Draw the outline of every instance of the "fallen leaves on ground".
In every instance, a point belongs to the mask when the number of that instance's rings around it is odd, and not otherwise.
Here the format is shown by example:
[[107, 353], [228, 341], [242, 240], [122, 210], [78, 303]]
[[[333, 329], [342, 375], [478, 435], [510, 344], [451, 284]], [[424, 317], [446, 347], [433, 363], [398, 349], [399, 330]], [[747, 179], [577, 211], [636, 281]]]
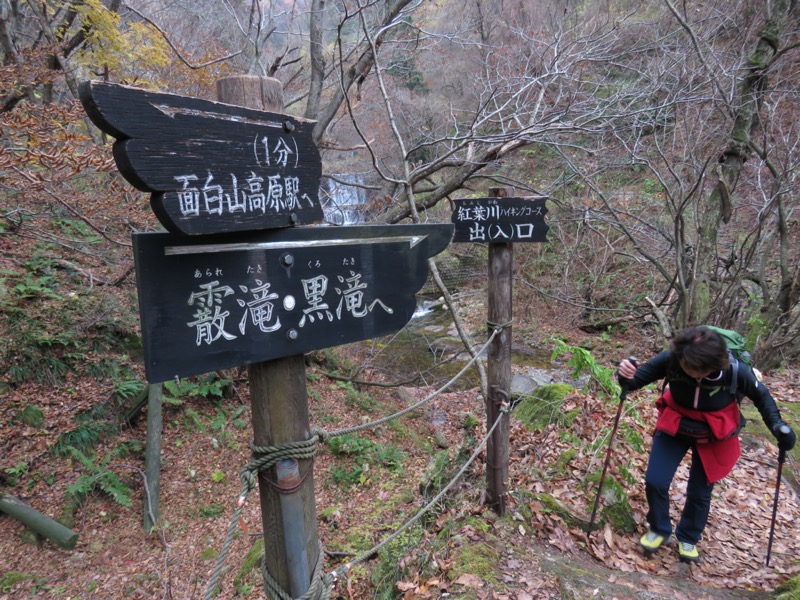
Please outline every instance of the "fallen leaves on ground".
[[[772, 440], [744, 439], [742, 456], [730, 475], [715, 485], [708, 526], [698, 547], [704, 560], [689, 569], [690, 577], [703, 587], [772, 591], [779, 582], [800, 574], [800, 540], [794, 524], [800, 519], [800, 507], [797, 491], [784, 480], [781, 486], [770, 566], [765, 566], [777, 473], [777, 449]], [[636, 482], [624, 484], [638, 527], [637, 533], [620, 535], [607, 524], [587, 536], [583, 531], [567, 528], [562, 520], [533, 503], [532, 531], [541, 539], [567, 552], [590, 554], [609, 568], [625, 572], [674, 574], [677, 558], [674, 541], [650, 557], [645, 557], [638, 546], [638, 540], [647, 530], [643, 480], [656, 412], [646, 391], [628, 401], [637, 407], [624, 413], [612, 449], [608, 472], [623, 483], [629, 473]], [[511, 476], [514, 487], [536, 493], [549, 493], [575, 515], [590, 515], [597, 487], [587, 482], [587, 473], [602, 471], [616, 407], [610, 402], [603, 403], [588, 395], [576, 392], [574, 396], [583, 398], [583, 410], [569, 430], [553, 424], [540, 431], [530, 431], [519, 422], [512, 422], [511, 436], [512, 440]], [[687, 455], [676, 475], [671, 494], [673, 523], [677, 523], [684, 502], [689, 460]], [[621, 434], [624, 427], [637, 432], [647, 441], [644, 449], [638, 449]], [[562, 470], [556, 469], [559, 457], [577, 447], [582, 448]], [[776, 396], [790, 388], [779, 384], [774, 386]], [[589, 443], [593, 440], [605, 440], [592, 449]], [[577, 435], [585, 445], [575, 444]], [[780, 398], [791, 402], [792, 395]], [[526, 449], [521, 454], [513, 448]]]
[[[499, 520], [484, 506], [484, 456], [480, 456], [415, 551], [397, 562], [405, 574], [395, 588], [405, 598], [437, 598], [471, 591], [476, 598], [522, 600], [560, 597], [558, 578], [540, 569], [533, 547], [579, 561], [596, 561], [619, 573], [617, 584], [629, 574], [691, 578], [698, 586], [766, 591], [800, 572], [800, 538], [793, 527], [800, 515], [796, 492], [785, 481], [781, 490], [771, 566], [764, 567], [775, 484], [777, 450], [770, 441], [747, 441], [743, 456], [730, 476], [715, 487], [711, 518], [700, 547], [705, 560], [692, 568], [679, 563], [673, 547], [645, 559], [636, 543], [646, 529], [643, 478], [655, 412], [646, 394], [629, 399], [614, 446], [608, 473], [624, 483], [639, 530], [633, 534], [622, 534], [605, 525], [590, 534], [570, 525], [535, 499], [537, 494], [549, 493], [574, 514], [588, 520], [597, 487], [586, 476], [602, 470], [616, 403], [577, 391], [568, 401], [582, 410], [570, 427], [551, 425], [533, 432], [511, 417], [508, 519]], [[81, 537], [75, 551], [62, 551], [49, 542], [32, 546], [21, 541], [22, 525], [11, 518], [0, 518], [0, 572], [17, 571], [35, 578], [14, 585], [2, 600], [37, 589], [74, 597], [165, 597], [191, 599], [203, 596], [239, 493], [238, 470], [248, 459], [249, 428], [233, 429], [222, 444], [209, 426], [216, 414], [211, 404], [192, 405], [206, 430], [184, 418], [184, 407], [165, 407], [161, 501], [163, 528], [156, 534], [145, 534], [141, 529], [142, 495], [139, 459], [116, 461], [112, 466], [137, 493], [133, 508], [123, 507], [99, 493], [81, 507], [75, 527]], [[443, 394], [407, 418], [402, 427], [362, 434], [380, 444], [398, 444], [406, 455], [402, 473], [388, 473], [372, 465], [361, 483], [345, 488], [332, 482], [335, 467], [348, 467], [348, 460], [323, 450], [315, 461], [314, 474], [320, 538], [327, 549], [357, 555], [354, 544], [362, 548], [379, 543], [425, 504], [417, 489], [432, 457], [420, 439], [433, 439], [432, 414], [447, 414], [447, 423], [436, 423], [436, 431], [446, 437], [454, 454], [465, 440], [464, 415], [483, 416], [483, 404], [476, 391]], [[80, 466], [69, 460], [55, 460], [46, 453], [61, 431], [68, 429], [76, 412], [107, 396], [108, 390], [78, 382], [63, 389], [24, 388], [6, 395], [4, 408], [3, 469], [28, 460], [32, 468], [12, 491], [47, 515], [57, 518], [64, 504], [64, 489], [78, 478]], [[249, 530], [238, 530], [220, 582], [226, 598], [264, 597], [257, 571], [245, 576], [237, 589], [233, 582], [254, 539], [260, 537], [261, 514], [256, 493], [246, 504], [243, 517]], [[310, 382], [312, 423], [344, 427], [363, 423], [367, 416], [347, 402], [345, 389], [321, 376]], [[453, 575], [459, 548], [484, 542], [499, 547], [493, 582], [469, 572]], [[373, 560], [355, 570], [336, 592], [352, 599], [371, 597]], [[16, 425], [11, 431], [12, 415], [34, 397], [46, 414], [46, 430]], [[393, 390], [370, 390], [372, 397], [382, 403], [379, 416], [405, 406]], [[674, 482], [673, 515], [676, 519], [688, 470], [682, 465]], [[123, 437], [144, 440], [144, 421], [123, 433]], [[630, 442], [626, 430], [638, 433], [646, 442], [641, 449]], [[442, 546], [436, 535], [455, 524], [448, 544]], [[119, 438], [102, 443], [96, 454], [101, 457]], [[409, 390], [417, 398], [425, 397], [431, 390]], [[247, 403], [245, 388], [232, 402]], [[776, 396], [792, 388], [778, 384]], [[568, 462], [562, 458], [569, 450], [577, 450]], [[219, 482], [213, 476], [218, 470], [227, 476]], [[485, 423], [473, 431], [480, 440]], [[329, 560], [326, 570], [342, 563]], [[627, 483], [622, 466], [634, 480]]]

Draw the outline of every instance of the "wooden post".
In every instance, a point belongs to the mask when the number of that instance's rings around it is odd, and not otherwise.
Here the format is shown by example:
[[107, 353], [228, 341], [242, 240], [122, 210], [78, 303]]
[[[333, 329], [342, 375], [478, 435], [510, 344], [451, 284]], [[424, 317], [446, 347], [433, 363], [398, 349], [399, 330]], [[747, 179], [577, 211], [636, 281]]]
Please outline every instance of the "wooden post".
[[[310, 434], [304, 357], [300, 355], [249, 365], [249, 374], [254, 442], [258, 446], [274, 446], [289, 442], [310, 439]], [[270, 573], [283, 590], [289, 592], [293, 586], [286, 549], [286, 525], [281, 508], [280, 495], [273, 482], [277, 480], [275, 467], [259, 474], [259, 484], [266, 563]], [[313, 573], [319, 553], [319, 545], [317, 535], [312, 461], [298, 461], [300, 476], [305, 479], [296, 493], [303, 510], [303, 522], [287, 524], [306, 539], [307, 573]], [[292, 590], [292, 597], [301, 597], [310, 585], [310, 579], [303, 590]]]
[[[277, 478], [275, 466], [258, 476], [264, 541], [266, 568], [279, 586], [294, 597], [301, 597], [310, 587], [311, 581], [297, 582], [292, 573], [313, 573], [319, 556], [319, 544], [317, 535], [312, 460], [299, 461], [299, 470], [303, 480], [295, 495], [304, 516], [302, 523], [284, 523], [280, 495], [274, 484]], [[248, 367], [253, 432], [255, 446], [276, 446], [291, 442], [308, 440], [311, 436], [308, 409], [304, 356], [299, 355], [253, 364]], [[278, 79], [250, 76], [232, 76], [217, 81], [218, 100], [225, 103], [274, 112], [282, 112], [283, 94], [282, 85]], [[296, 557], [287, 556], [287, 530], [306, 539], [305, 552], [307, 564], [298, 569], [290, 564]]]
[[147, 421], [145, 455], [145, 495], [143, 525], [144, 530], [149, 532], [154, 528], [160, 516], [160, 480], [161, 458], [162, 408], [162, 383], [148, 385], [148, 398]]
[[[488, 283], [488, 331], [490, 336], [495, 325], [502, 325], [503, 329], [494, 339], [488, 350], [488, 396], [486, 400], [487, 427], [491, 428], [501, 413], [501, 403], [510, 403], [512, 319], [512, 279], [513, 243], [489, 243]], [[488, 441], [486, 453], [487, 503], [500, 517], [505, 513], [508, 482], [509, 446], [509, 415], [505, 415]], [[506, 188], [491, 188], [490, 196], [507, 197], [514, 194]]]
[[59, 546], [65, 549], [73, 549], [78, 541], [78, 534], [67, 528], [60, 523], [35, 510], [17, 498], [9, 495], [0, 495], [0, 511], [7, 513], [38, 533], [54, 542]]

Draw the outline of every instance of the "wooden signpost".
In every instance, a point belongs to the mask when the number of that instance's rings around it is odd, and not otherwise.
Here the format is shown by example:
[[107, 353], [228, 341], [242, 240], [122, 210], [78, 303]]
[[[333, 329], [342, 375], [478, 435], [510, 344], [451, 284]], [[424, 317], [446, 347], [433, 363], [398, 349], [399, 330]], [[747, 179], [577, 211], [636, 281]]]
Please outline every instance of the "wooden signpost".
[[318, 195], [321, 172], [321, 157], [311, 135], [314, 123], [300, 118], [199, 99], [148, 91], [116, 84], [86, 81], [79, 88], [80, 98], [88, 115], [99, 128], [115, 138], [114, 157], [121, 174], [136, 188], [151, 192], [151, 206], [164, 227], [173, 233], [206, 234], [263, 229], [319, 222], [324, 218]]
[[455, 208], [451, 220], [455, 226], [454, 243], [463, 242], [488, 243], [543, 242], [547, 241], [546, 235], [549, 228], [543, 220], [547, 212], [544, 198], [502, 197], [490, 197], [488, 198], [458, 199], [454, 200]]
[[427, 279], [427, 260], [448, 246], [452, 229], [451, 225], [400, 225], [285, 229], [220, 236], [177, 236], [169, 234], [135, 234], [134, 246], [147, 380], [156, 382], [264, 361], [385, 335], [400, 330], [410, 319], [416, 307], [416, 294]]
[[[409, 321], [416, 307], [415, 296], [427, 278], [427, 261], [450, 243], [453, 225], [329, 227], [294, 227], [323, 219], [318, 197], [322, 161], [310, 138], [313, 122], [271, 112], [282, 108], [281, 82], [267, 78], [239, 76], [218, 80], [218, 93], [225, 104], [97, 82], [83, 82], [79, 93], [88, 115], [99, 128], [116, 138], [114, 156], [121, 173], [137, 188], [151, 192], [152, 209], [169, 232], [133, 235], [147, 379], [150, 383], [248, 364], [254, 448], [273, 448], [311, 440], [303, 352], [397, 332]], [[275, 583], [296, 598], [307, 593], [320, 551], [317, 535], [312, 461], [290, 459], [258, 473], [266, 567]]]
[[[488, 352], [488, 394], [486, 400], [487, 427], [491, 428], [503, 412], [502, 408], [510, 403], [511, 372], [513, 249], [513, 242], [545, 242], [548, 228], [543, 219], [547, 211], [544, 198], [508, 198], [509, 190], [505, 188], [492, 188], [493, 197], [487, 198], [455, 200], [455, 209], [450, 220], [455, 224], [454, 242], [489, 243], [488, 284], [488, 308], [487, 321], [490, 335], [495, 328], [499, 328], [499, 332], [490, 345]], [[501, 516], [505, 513], [508, 478], [509, 448], [509, 423], [507, 418], [503, 418], [487, 442], [486, 460], [487, 504]]]

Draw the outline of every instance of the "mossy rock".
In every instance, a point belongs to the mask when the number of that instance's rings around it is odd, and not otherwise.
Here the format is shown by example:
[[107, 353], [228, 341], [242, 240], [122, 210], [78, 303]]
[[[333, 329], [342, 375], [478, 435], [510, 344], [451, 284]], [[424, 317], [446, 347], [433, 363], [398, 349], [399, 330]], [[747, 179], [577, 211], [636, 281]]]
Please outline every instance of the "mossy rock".
[[[776, 441], [774, 435], [768, 430], [756, 408], [750, 401], [746, 400], [741, 405], [743, 415], [746, 419], [747, 423], [740, 436], [744, 442], [763, 447], [765, 441], [775, 445]], [[792, 467], [800, 463], [800, 443], [796, 445], [788, 454], [782, 475], [796, 492], [800, 493], [800, 483], [798, 479], [798, 475]], [[800, 432], [800, 408], [797, 404], [777, 402], [783, 418], [793, 427], [796, 432]], [[798, 600], [800, 600], [800, 592], [798, 592]]]
[[563, 412], [564, 399], [576, 391], [572, 386], [562, 383], [555, 383], [538, 387], [529, 395], [523, 397], [514, 409], [514, 416], [532, 430], [543, 428], [552, 423], [564, 426], [569, 426], [577, 416], [579, 409], [567, 413]]
[[560, 517], [566, 523], [569, 528], [577, 528], [587, 532], [589, 531], [589, 514], [577, 514], [571, 507], [567, 507], [559, 503], [552, 495], [544, 493], [537, 493], [534, 498], [542, 505], [544, 511], [554, 513]]
[[[601, 503], [599, 517], [594, 525], [593, 530], [600, 528], [606, 523], [610, 523], [612, 528], [619, 533], [632, 533], [636, 531], [637, 527], [627, 495], [622, 487], [613, 477], [607, 476], [604, 485], [600, 500]], [[551, 495], [543, 493], [534, 494], [535, 499], [540, 503], [545, 511], [552, 512], [559, 516], [571, 528], [576, 528], [590, 534], [590, 517], [588, 504], [586, 513], [578, 512], [574, 507], [563, 505]], [[595, 483], [599, 477], [595, 477]]]
[[465, 574], [477, 576], [488, 583], [496, 583], [497, 577], [497, 566], [500, 561], [500, 555], [498, 551], [492, 544], [484, 542], [476, 542], [455, 547], [453, 551], [453, 565], [446, 575], [450, 581], [456, 581], [460, 576]]
[[[632, 534], [637, 530], [637, 526], [630, 503], [627, 491], [613, 476], [607, 474], [599, 500], [601, 520], [610, 523], [615, 532]], [[587, 480], [595, 485], [595, 491], [600, 479], [599, 472], [588, 475]]]

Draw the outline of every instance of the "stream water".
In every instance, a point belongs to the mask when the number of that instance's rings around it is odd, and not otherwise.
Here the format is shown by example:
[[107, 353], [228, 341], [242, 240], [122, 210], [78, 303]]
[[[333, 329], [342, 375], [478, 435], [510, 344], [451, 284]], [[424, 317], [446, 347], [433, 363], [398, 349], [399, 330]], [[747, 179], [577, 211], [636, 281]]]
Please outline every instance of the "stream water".
[[[439, 303], [424, 299], [409, 324], [396, 334], [364, 342], [358, 347], [361, 369], [371, 369], [381, 372], [388, 380], [406, 384], [439, 387], [459, 373], [470, 360], [470, 356], [459, 337], [449, 311]], [[553, 369], [549, 350], [516, 347], [512, 349], [512, 364], [523, 367], [522, 371], [538, 384], [551, 382]], [[481, 384], [477, 369], [473, 365], [449, 390], [461, 391], [477, 387]], [[481, 331], [469, 330], [476, 350], [480, 349], [489, 337], [485, 328]], [[486, 357], [481, 358], [485, 365]]]

